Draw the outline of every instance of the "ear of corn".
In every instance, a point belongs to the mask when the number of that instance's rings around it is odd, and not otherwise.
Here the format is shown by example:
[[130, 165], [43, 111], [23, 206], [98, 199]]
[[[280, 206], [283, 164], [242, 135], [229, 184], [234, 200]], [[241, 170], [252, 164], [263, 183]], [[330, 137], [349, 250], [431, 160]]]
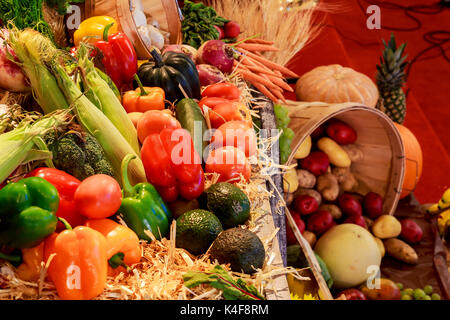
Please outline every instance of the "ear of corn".
[[51, 158], [51, 153], [47, 150], [38, 150], [35, 148], [37, 143], [36, 138], [40, 137], [45, 134], [48, 130], [58, 127], [66, 123], [68, 111], [57, 111], [31, 124], [29, 120], [25, 120], [15, 129], [6, 133], [0, 134], [0, 182], [4, 181], [15, 169], [21, 165], [32, 161], [41, 160], [45, 160]]
[[28, 78], [33, 92], [34, 97], [46, 115], [56, 110], [68, 108], [68, 104], [63, 94], [57, 84], [56, 80], [45, 66], [44, 63], [56, 59], [58, 51], [52, 42], [47, 38], [38, 32], [30, 29], [20, 31], [12, 28], [9, 32], [8, 44], [10, 45], [20, 62], [20, 66]]
[[114, 92], [107, 83], [97, 71], [93, 63], [89, 58], [88, 51], [84, 44], [81, 44], [78, 53], [79, 63], [83, 71], [82, 76], [84, 87], [89, 88], [93, 91], [91, 93], [99, 102], [101, 107], [100, 108], [106, 116], [116, 127], [132, 147], [136, 153], [139, 153], [139, 144], [136, 129], [124, 108]]
[[128, 154], [133, 154], [137, 156], [130, 164], [128, 173], [131, 183], [135, 184], [146, 181], [146, 177], [144, 168], [138, 152], [135, 151], [111, 121], [107, 118], [105, 114], [101, 111], [83, 94], [61, 66], [56, 63], [52, 63], [51, 68], [52, 72], [57, 80], [60, 87], [67, 99], [73, 106], [76, 115], [79, 122], [87, 132], [94, 136], [101, 145], [106, 155], [114, 168], [116, 177], [121, 182], [121, 163], [124, 157]]

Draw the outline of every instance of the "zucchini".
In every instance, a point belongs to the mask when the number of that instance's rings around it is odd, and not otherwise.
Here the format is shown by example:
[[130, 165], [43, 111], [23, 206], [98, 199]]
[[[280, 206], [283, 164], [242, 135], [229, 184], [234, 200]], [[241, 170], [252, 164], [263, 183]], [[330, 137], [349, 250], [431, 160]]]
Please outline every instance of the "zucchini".
[[203, 153], [209, 142], [203, 140], [208, 129], [207, 126], [206, 121], [200, 108], [198, 104], [194, 100], [185, 98], [180, 101], [176, 105], [176, 118], [180, 123], [182, 127], [189, 132], [193, 140], [195, 149], [201, 158], [203, 159]]

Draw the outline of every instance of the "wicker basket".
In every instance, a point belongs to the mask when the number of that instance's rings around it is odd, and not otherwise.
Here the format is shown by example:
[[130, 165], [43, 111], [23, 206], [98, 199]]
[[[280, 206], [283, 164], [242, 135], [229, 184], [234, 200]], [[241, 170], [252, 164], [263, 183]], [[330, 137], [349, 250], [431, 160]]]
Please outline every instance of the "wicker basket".
[[400, 197], [405, 168], [405, 156], [404, 149], [400, 134], [391, 120], [383, 113], [377, 109], [351, 103], [339, 104], [330, 104], [315, 102], [289, 102], [291, 120], [290, 127], [296, 134], [292, 142], [292, 152], [287, 164], [292, 164], [297, 160], [293, 159], [295, 152], [307, 136], [323, 123], [332, 118], [336, 118], [346, 122], [354, 128], [358, 134], [357, 146], [363, 151], [364, 157], [361, 161], [352, 163], [351, 170], [360, 184], [356, 193], [364, 195], [370, 191], [378, 193], [384, 198], [384, 213], [393, 215]]
[[[143, 60], [151, 58], [149, 50], [142, 40], [139, 34], [131, 13], [129, 0], [86, 0], [84, 7], [84, 18], [95, 16], [105, 15], [113, 17], [119, 24], [119, 29], [125, 33], [134, 45], [139, 59]], [[151, 16], [159, 22], [161, 29], [170, 33], [169, 44], [181, 44], [182, 40], [181, 25], [181, 14], [178, 5], [177, 0], [141, 0], [147, 17]]]
[[[401, 191], [405, 167], [405, 158], [403, 145], [400, 135], [392, 121], [382, 112], [376, 109], [352, 103], [338, 104], [330, 104], [319, 102], [299, 102], [289, 101], [288, 105], [291, 122], [289, 126], [295, 133], [291, 146], [293, 151], [290, 156], [287, 163], [295, 164], [294, 154], [307, 136], [311, 134], [316, 128], [332, 118], [336, 118], [346, 122], [354, 128], [358, 134], [357, 146], [364, 152], [364, 159], [359, 162], [352, 163], [351, 169], [359, 183], [358, 193], [364, 195], [370, 191], [378, 192], [384, 199], [384, 212], [391, 215], [395, 212]], [[320, 267], [310, 245], [301, 234], [296, 225], [288, 209], [286, 212], [287, 220], [311, 267], [311, 270], [318, 285], [321, 298], [328, 301], [333, 298], [320, 272]]]

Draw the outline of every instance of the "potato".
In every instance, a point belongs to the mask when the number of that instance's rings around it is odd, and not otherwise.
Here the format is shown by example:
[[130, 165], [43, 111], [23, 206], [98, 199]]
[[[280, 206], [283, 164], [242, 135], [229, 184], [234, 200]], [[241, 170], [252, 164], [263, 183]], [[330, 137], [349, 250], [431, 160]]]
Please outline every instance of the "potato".
[[319, 206], [319, 210], [322, 210], [330, 212], [333, 217], [333, 219], [338, 220], [342, 217], [342, 212], [338, 206], [337, 205], [329, 204], [323, 204]]
[[294, 159], [302, 159], [307, 157], [310, 153], [312, 145], [312, 141], [311, 136], [307, 136], [303, 142], [301, 144], [297, 150], [294, 155]]
[[344, 149], [338, 144], [333, 140], [327, 137], [322, 137], [317, 143], [318, 148], [328, 156], [330, 163], [336, 166], [341, 167], [350, 167], [351, 163], [350, 158]]
[[320, 206], [322, 202], [322, 198], [321, 194], [317, 191], [313, 189], [301, 188], [299, 188], [294, 194], [294, 198], [298, 196], [299, 195], [309, 195], [316, 199], [316, 202], [317, 200], [319, 206]]
[[327, 173], [327, 174], [319, 176], [317, 179], [317, 188], [316, 186], [317, 191], [321, 193], [323, 199], [327, 201], [332, 201], [336, 200], [339, 195], [339, 185], [336, 176], [330, 173]]
[[374, 237], [380, 250], [381, 256], [384, 257], [385, 255], [385, 248], [382, 240], [376, 237]]
[[306, 170], [302, 169], [297, 169], [296, 171], [296, 175], [298, 182], [298, 186], [302, 188], [306, 188], [309, 189], [314, 187], [316, 183], [316, 178], [313, 174]]
[[302, 235], [305, 239], [310, 245], [313, 248], [317, 240], [317, 239], [316, 235], [312, 232], [305, 230]]
[[342, 167], [335, 167], [332, 169], [332, 173], [337, 177], [340, 189], [344, 192], [351, 192], [358, 186], [358, 182], [354, 175], [351, 172], [349, 167], [344, 168]]
[[392, 238], [384, 241], [384, 246], [387, 254], [392, 257], [400, 261], [410, 264], [417, 264], [418, 256], [414, 249], [405, 242], [399, 239]]
[[382, 215], [376, 219], [372, 227], [372, 233], [377, 237], [381, 239], [396, 238], [401, 232], [401, 224], [394, 216], [388, 215]]
[[364, 155], [360, 148], [353, 144], [349, 144], [347, 145], [343, 145], [341, 146], [347, 153], [351, 161], [354, 162], [360, 161], [363, 159]]
[[360, 289], [368, 300], [400, 300], [401, 296], [401, 291], [393, 281], [385, 278], [379, 278], [379, 285], [377, 289], [376, 284], [378, 283], [374, 283], [375, 288], [369, 288], [366, 284], [361, 286]]
[[295, 168], [291, 168], [284, 173], [283, 178], [283, 188], [285, 193], [291, 193], [295, 192], [298, 188], [299, 187], [299, 183], [297, 177], [297, 173]]

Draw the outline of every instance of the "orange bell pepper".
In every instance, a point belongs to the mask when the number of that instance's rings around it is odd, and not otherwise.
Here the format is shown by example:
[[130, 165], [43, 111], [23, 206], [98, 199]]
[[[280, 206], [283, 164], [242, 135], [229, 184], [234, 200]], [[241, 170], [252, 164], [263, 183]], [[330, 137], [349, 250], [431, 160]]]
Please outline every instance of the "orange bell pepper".
[[54, 283], [59, 297], [64, 300], [89, 300], [99, 295], [104, 289], [106, 283], [108, 268], [106, 239], [101, 233], [91, 228], [84, 226], [79, 226], [73, 229], [66, 223], [67, 229], [58, 234], [54, 233], [45, 240], [44, 258], [46, 262], [52, 254], [56, 254], [50, 263], [48, 270], [49, 279]]
[[22, 263], [17, 267], [16, 272], [17, 276], [21, 279], [25, 281], [35, 281], [39, 279], [41, 267], [41, 264], [44, 260], [44, 242], [42, 242], [35, 247], [22, 249]]
[[108, 270], [108, 275], [116, 275], [122, 272], [127, 272], [130, 266], [140, 262], [142, 254], [138, 236], [133, 230], [110, 219], [88, 219], [85, 224], [86, 226], [98, 231], [103, 234], [106, 239], [107, 253], [107, 258], [109, 263]]
[[122, 103], [127, 113], [136, 112], [145, 112], [151, 110], [163, 110], [165, 107], [165, 93], [163, 89], [158, 87], [144, 87], [137, 76], [135, 78], [139, 86], [136, 90], [132, 90], [125, 92], [122, 99]]

